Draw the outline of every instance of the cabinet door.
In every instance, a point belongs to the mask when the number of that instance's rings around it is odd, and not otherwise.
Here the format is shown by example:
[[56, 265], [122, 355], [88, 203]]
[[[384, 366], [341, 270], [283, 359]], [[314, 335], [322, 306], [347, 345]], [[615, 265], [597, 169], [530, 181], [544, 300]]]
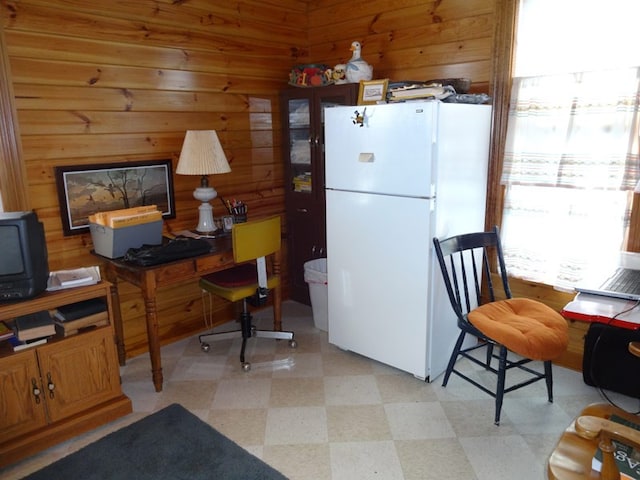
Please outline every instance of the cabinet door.
[[355, 104], [358, 86], [353, 84], [345, 84], [317, 88], [289, 90], [283, 94], [281, 104], [283, 111], [283, 137], [284, 157], [287, 174], [286, 185], [289, 199], [299, 203], [324, 201], [324, 109], [334, 106]]
[[283, 104], [285, 113], [283, 117], [284, 125], [284, 139], [285, 161], [287, 177], [287, 194], [294, 194], [293, 198], [300, 197], [299, 200], [304, 201], [313, 195], [313, 182], [312, 145], [314, 137], [311, 118], [313, 105], [311, 91], [292, 94], [284, 99]]
[[288, 274], [291, 299], [310, 305], [308, 286], [304, 280], [304, 263], [315, 258], [326, 256], [325, 213], [324, 132], [324, 110], [333, 106], [356, 104], [358, 84], [344, 84], [313, 88], [288, 90], [283, 93], [281, 106], [283, 113], [283, 143], [286, 178], [287, 243], [288, 255]]
[[3, 441], [34, 430], [46, 425], [45, 400], [41, 385], [35, 349], [14, 354], [0, 359], [0, 416], [0, 439]]
[[53, 343], [39, 348], [38, 352], [44, 393], [46, 397], [50, 421], [54, 422], [97, 405], [120, 395], [120, 379], [114, 339], [111, 328], [107, 327], [65, 338], [65, 341]]
[[290, 296], [296, 301], [310, 305], [308, 286], [304, 279], [304, 263], [309, 260], [326, 255], [319, 239], [324, 239], [324, 217], [320, 223], [315, 219], [315, 213], [312, 209], [307, 211], [295, 212], [287, 217], [288, 241], [289, 274]]

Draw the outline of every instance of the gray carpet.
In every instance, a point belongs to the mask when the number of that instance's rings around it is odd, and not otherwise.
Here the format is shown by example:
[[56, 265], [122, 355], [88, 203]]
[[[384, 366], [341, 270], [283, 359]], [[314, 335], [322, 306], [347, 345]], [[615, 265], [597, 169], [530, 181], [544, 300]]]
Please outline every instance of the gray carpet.
[[244, 480], [287, 480], [284, 476], [221, 434], [178, 404], [173, 404], [161, 410], [117, 431], [38, 471], [26, 478], [30, 480], [109, 479], [186, 479], [192, 480], [205, 479]]

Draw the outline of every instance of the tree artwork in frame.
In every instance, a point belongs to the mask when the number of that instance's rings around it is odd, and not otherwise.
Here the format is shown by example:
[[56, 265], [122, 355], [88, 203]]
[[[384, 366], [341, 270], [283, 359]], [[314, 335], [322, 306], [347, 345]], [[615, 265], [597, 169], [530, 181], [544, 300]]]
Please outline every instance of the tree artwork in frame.
[[95, 213], [147, 205], [156, 205], [165, 218], [175, 218], [175, 210], [171, 159], [159, 160], [128, 162], [92, 165], [60, 166], [55, 168], [55, 172], [64, 236], [89, 232], [89, 216]]

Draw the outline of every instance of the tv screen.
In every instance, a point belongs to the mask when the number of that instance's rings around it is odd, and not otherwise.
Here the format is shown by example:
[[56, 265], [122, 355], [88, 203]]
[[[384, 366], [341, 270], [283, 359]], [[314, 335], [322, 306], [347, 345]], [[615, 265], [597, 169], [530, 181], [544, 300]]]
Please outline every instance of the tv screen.
[[5, 301], [25, 299], [33, 297], [46, 290], [49, 273], [47, 248], [43, 226], [34, 212], [2, 212], [0, 216], [0, 301]]
[[20, 240], [20, 234], [19, 227], [15, 225], [0, 225], [0, 252], [2, 252], [2, 260], [0, 263], [0, 275], [12, 275], [24, 272], [24, 263], [22, 257], [22, 252]]

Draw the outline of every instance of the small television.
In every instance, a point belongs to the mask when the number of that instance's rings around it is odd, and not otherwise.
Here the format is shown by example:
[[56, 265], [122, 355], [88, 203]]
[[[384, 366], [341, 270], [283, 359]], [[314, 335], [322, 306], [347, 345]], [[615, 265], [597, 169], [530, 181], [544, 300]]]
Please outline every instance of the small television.
[[47, 248], [43, 224], [38, 220], [36, 212], [0, 212], [0, 301], [11, 301], [32, 298], [46, 290], [49, 273]]

